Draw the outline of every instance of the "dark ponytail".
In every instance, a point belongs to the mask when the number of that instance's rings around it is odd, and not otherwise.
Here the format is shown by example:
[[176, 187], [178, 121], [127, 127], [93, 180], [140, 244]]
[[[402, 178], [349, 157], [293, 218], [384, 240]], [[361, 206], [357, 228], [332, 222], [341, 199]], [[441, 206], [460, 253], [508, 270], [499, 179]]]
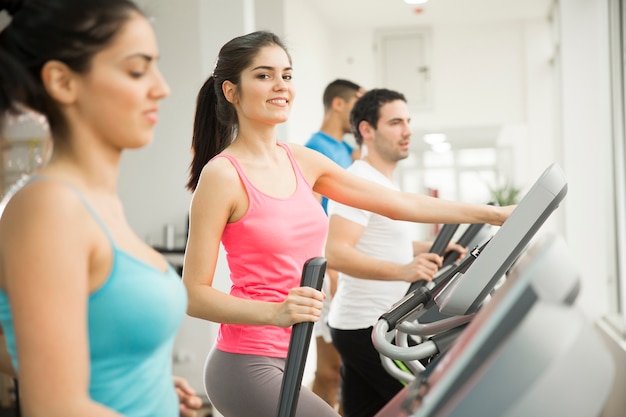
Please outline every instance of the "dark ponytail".
[[230, 115], [227, 113], [234, 113], [234, 109], [229, 103], [222, 105], [227, 108], [221, 110], [225, 115], [227, 123], [223, 123], [218, 115], [220, 112], [219, 100], [216, 90], [215, 76], [210, 76], [201, 88], [197, 97], [196, 110], [193, 130], [192, 143], [193, 159], [190, 168], [190, 177], [186, 188], [193, 192], [197, 186], [201, 172], [205, 164], [213, 157], [221, 152], [229, 145], [232, 140], [236, 123], [236, 114]]
[[285, 47], [278, 36], [270, 32], [264, 31], [257, 31], [233, 39], [228, 42], [220, 49], [214, 71], [201, 88], [197, 98], [197, 103], [192, 141], [192, 149], [193, 157], [190, 167], [189, 180], [186, 187], [192, 192], [196, 189], [203, 167], [215, 156], [228, 147], [233, 139], [238, 126], [238, 121], [236, 111], [233, 105], [226, 99], [222, 90], [222, 84], [228, 80], [236, 86], [235, 94], [240, 94], [238, 89], [242, 71], [251, 65], [254, 58], [262, 47], [274, 45], [280, 46], [289, 55]]

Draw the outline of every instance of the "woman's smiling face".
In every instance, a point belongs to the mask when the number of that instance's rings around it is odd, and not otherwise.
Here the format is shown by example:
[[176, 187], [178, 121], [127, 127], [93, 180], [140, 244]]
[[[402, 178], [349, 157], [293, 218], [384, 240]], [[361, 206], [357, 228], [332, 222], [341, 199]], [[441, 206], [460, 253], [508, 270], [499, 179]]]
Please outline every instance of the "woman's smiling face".
[[292, 69], [289, 57], [285, 50], [277, 45], [271, 45], [261, 48], [249, 67], [243, 70], [236, 94], [231, 101], [235, 105], [240, 123], [246, 119], [252, 122], [271, 124], [283, 123], [288, 119], [295, 94], [292, 82]]

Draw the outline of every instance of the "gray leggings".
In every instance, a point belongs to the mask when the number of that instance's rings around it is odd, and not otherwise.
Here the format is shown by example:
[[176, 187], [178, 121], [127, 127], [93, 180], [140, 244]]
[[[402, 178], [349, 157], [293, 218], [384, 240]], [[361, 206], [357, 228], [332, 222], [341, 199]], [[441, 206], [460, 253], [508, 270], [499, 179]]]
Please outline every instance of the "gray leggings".
[[[285, 359], [248, 355], [227, 353], [213, 348], [209, 354], [205, 363], [204, 376], [205, 390], [213, 406], [226, 417], [275, 417], [277, 413], [277, 408], [285, 365]], [[296, 413], [296, 417], [337, 417], [338, 415], [327, 403], [307, 388], [303, 386], [300, 391]]]

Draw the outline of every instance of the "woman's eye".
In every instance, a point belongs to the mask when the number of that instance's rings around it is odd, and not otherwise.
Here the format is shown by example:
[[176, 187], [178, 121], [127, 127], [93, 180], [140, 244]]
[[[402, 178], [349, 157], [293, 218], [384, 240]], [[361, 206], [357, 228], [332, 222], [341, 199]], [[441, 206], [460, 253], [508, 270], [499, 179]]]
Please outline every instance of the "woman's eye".
[[138, 71], [131, 71], [130, 74], [131, 77], [134, 78], [140, 78], [145, 73]]
[[286, 74], [288, 75], [284, 75], [283, 78], [283, 79], [288, 80], [292, 80], [292, 75], [290, 74]]

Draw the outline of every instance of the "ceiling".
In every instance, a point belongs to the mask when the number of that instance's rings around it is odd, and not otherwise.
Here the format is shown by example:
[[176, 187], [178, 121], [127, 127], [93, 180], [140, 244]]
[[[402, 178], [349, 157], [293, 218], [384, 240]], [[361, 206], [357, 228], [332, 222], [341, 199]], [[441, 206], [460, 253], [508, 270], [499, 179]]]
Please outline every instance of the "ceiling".
[[333, 27], [351, 29], [360, 27], [377, 28], [383, 28], [425, 24], [448, 24], [472, 22], [480, 22], [544, 18], [548, 16], [553, 0], [430, 0], [426, 4], [418, 6], [405, 4], [403, 0], [316, 0], [310, 5], [318, 10]]

